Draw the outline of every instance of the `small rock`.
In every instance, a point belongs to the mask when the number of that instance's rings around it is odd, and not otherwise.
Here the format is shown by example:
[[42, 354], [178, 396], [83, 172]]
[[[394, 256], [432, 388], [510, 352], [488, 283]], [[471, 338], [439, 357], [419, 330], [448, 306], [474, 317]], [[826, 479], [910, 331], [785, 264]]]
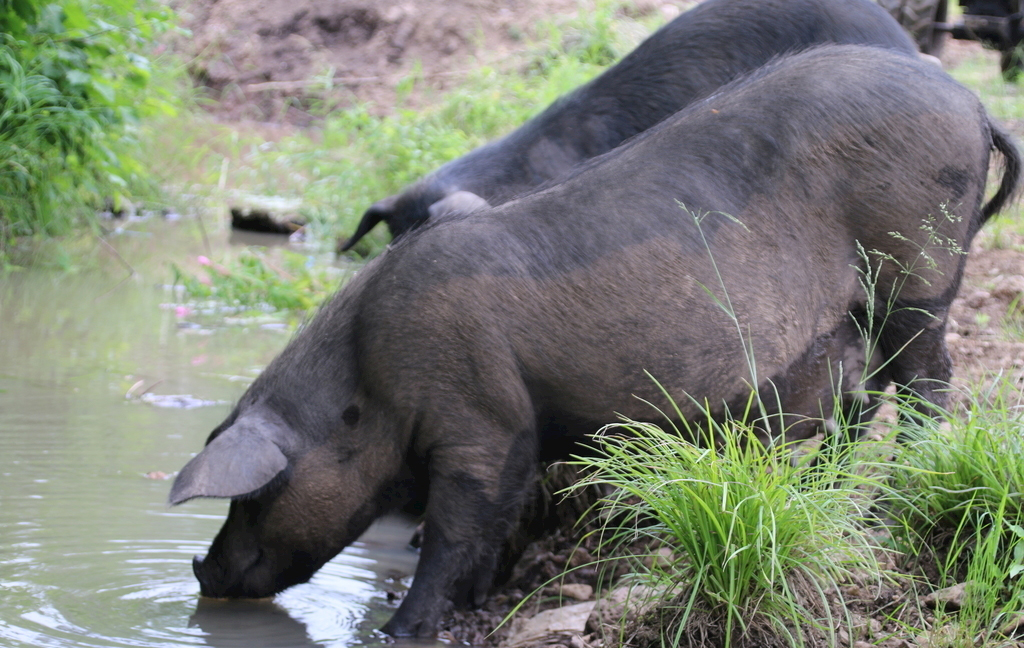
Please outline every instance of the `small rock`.
[[650, 611], [663, 597], [664, 593], [654, 588], [642, 585], [618, 587], [606, 596], [602, 597], [596, 604], [586, 623], [587, 632], [599, 632], [603, 625], [618, 625], [624, 618], [640, 616]]
[[962, 606], [966, 591], [967, 583], [961, 583], [954, 586], [934, 591], [926, 596], [923, 600], [924, 604], [929, 608], [934, 609], [941, 606], [948, 611], [952, 611], [959, 610]]
[[977, 309], [983, 307], [987, 301], [992, 295], [987, 291], [979, 289], [972, 292], [966, 299], [966, 304], [968, 307]]
[[225, 83], [233, 79], [237, 71], [234, 66], [224, 59], [224, 57], [219, 57], [208, 64], [205, 70], [205, 74], [212, 82], [219, 83]]
[[882, 631], [882, 626], [881, 622], [876, 619], [870, 618], [868, 625], [868, 632], [870, 638], [877, 638], [881, 635]]
[[649, 569], [658, 568], [665, 569], [671, 566], [674, 561], [674, 557], [670, 548], [666, 547], [661, 547], [652, 554], [645, 558], [644, 562]]
[[560, 589], [561, 596], [572, 598], [579, 601], [589, 601], [593, 595], [593, 587], [586, 584], [563, 584]]
[[992, 296], [1008, 301], [1012, 301], [1021, 297], [1024, 293], [1024, 276], [1018, 275], [1011, 275], [1003, 277], [997, 281], [995, 286], [992, 291]]
[[306, 220], [300, 215], [302, 200], [271, 196], [263, 196], [239, 193], [234, 195], [230, 209], [232, 229], [267, 233], [290, 234], [302, 227]]
[[584, 640], [582, 636], [578, 635], [573, 635], [570, 640], [570, 644], [571, 648], [589, 648], [589, 644]]
[[1017, 637], [1024, 634], [1024, 612], [1017, 612], [1009, 616], [1009, 619], [999, 628], [998, 632], [1003, 635], [1009, 637]]
[[501, 644], [503, 648], [513, 648], [517, 646], [523, 646], [540, 638], [552, 635], [563, 634], [581, 635], [597, 602], [586, 602], [545, 611], [523, 622], [513, 636]]
[[397, 22], [406, 16], [405, 8], [399, 5], [395, 5], [385, 11], [383, 17], [386, 22], [391, 23]]
[[661, 6], [660, 10], [665, 20], [669, 21], [673, 19], [678, 16], [681, 12], [680, 8], [674, 5], [670, 4], [665, 4]]
[[951, 625], [947, 625], [937, 629], [927, 631], [919, 635], [915, 640], [917, 648], [952, 648], [956, 639], [956, 629]]
[[583, 547], [578, 547], [572, 553], [568, 561], [568, 565], [574, 568], [593, 563], [595, 560], [593, 556]]

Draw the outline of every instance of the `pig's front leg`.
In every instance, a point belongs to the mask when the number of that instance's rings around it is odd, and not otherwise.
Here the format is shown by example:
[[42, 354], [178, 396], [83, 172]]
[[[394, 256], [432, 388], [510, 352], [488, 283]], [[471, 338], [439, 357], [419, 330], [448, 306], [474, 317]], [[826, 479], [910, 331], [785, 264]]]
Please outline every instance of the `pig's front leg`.
[[484, 602], [495, 575], [501, 548], [518, 519], [524, 502], [531, 492], [536, 470], [536, 443], [531, 441], [532, 433], [524, 433], [509, 444], [496, 437], [490, 447], [454, 445], [444, 449], [435, 449], [430, 458], [430, 489], [420, 558], [412, 586], [396, 613], [382, 630], [393, 636], [431, 637], [436, 634], [439, 622], [452, 604], [478, 606]]

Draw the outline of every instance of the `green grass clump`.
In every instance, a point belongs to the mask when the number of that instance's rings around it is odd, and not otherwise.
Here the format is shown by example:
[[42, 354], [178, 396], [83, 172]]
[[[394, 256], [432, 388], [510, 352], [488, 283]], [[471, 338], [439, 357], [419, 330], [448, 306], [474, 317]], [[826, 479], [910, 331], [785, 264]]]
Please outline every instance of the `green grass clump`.
[[1012, 341], [1024, 341], [1024, 296], [1018, 295], [1008, 304], [1006, 313], [1002, 322], [1002, 327], [1007, 337]]
[[837, 585], [856, 569], [879, 573], [868, 536], [862, 529], [864, 500], [852, 488], [863, 479], [851, 475], [837, 458], [819, 457], [814, 467], [794, 460], [793, 448], [781, 443], [766, 448], [749, 428], [735, 423], [717, 427], [714, 448], [691, 443], [676, 430], [666, 431], [655, 424], [628, 422], [598, 437], [599, 451], [595, 457], [576, 460], [591, 475], [581, 483], [614, 486], [617, 493], [604, 502], [603, 516], [615, 523], [604, 530], [606, 546], [625, 548], [640, 542], [654, 551], [668, 548], [671, 560], [635, 560], [638, 582], [654, 588], [661, 600], [654, 618], [648, 618], [643, 626], [660, 630], [638, 643], [665, 646], [734, 646], [801, 645], [834, 640], [835, 632], [846, 623], [845, 612], [830, 605], [829, 597], [841, 597]]
[[885, 506], [895, 523], [891, 528], [893, 541], [921, 570], [933, 587], [942, 588], [965, 582], [966, 592], [961, 609], [938, 609], [933, 628], [949, 626], [946, 638], [950, 646], [971, 646], [1004, 640], [998, 632], [1014, 613], [1024, 610], [1024, 590], [1021, 580], [1024, 569], [1024, 393], [1010, 380], [1004, 378], [981, 392], [967, 397], [963, 411], [945, 414], [946, 425], [905, 426], [906, 443], [897, 448], [891, 476], [890, 502]]
[[893, 513], [922, 536], [953, 533], [960, 528], [972, 532], [986, 528], [996, 511], [1003, 510], [1005, 519], [1014, 524], [1024, 523], [1024, 396], [1008, 379], [996, 383], [983, 392], [967, 398], [964, 412], [944, 414], [949, 426], [908, 426], [904, 431], [908, 441], [899, 448], [896, 465], [903, 467], [892, 474], [894, 491], [904, 494], [894, 504]]

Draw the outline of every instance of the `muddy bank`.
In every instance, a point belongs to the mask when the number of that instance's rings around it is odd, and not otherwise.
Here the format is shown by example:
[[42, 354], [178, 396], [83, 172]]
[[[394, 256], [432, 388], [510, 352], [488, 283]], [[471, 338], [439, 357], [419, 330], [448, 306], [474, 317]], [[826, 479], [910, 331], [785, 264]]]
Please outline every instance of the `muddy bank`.
[[[512, 53], [524, 51], [542, 21], [577, 14], [578, 0], [509, 1], [487, 0], [456, 0], [412, 2], [405, 0], [321, 0], [311, 1], [271, 0], [255, 3], [238, 0], [194, 0], [178, 8], [193, 37], [179, 40], [174, 46], [191, 60], [190, 71], [197, 84], [207, 87], [218, 104], [213, 110], [226, 119], [283, 120], [301, 124], [310, 121], [302, 99], [313, 86], [321, 96], [328, 85], [334, 89], [328, 94], [342, 106], [367, 101], [384, 113], [395, 106], [399, 81], [413, 74], [421, 80], [414, 94], [406, 95], [406, 105], [415, 106], [423, 93], [453, 88], [474, 67], [507, 60]], [[643, 11], [656, 11], [661, 2], [646, 2]], [[668, 11], [679, 12], [671, 2]]]

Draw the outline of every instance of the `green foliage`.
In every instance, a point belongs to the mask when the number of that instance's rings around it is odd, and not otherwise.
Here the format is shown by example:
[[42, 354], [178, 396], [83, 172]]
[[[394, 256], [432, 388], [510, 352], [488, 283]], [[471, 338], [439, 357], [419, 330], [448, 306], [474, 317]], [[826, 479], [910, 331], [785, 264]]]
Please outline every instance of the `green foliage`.
[[581, 10], [574, 19], [565, 23], [550, 20], [543, 23], [540, 28], [545, 34], [533, 64], [536, 68], [546, 71], [552, 66], [565, 59], [573, 59], [585, 64], [607, 66], [613, 63], [632, 48], [637, 43], [632, 43], [625, 49], [621, 47], [615, 25], [619, 3], [604, 1], [598, 3], [590, 10]]
[[664, 593], [658, 623], [661, 645], [698, 645], [705, 641], [728, 646], [758, 643], [752, 636], [768, 632], [796, 646], [804, 643], [807, 631], [832, 633], [843, 624], [842, 613], [828, 604], [828, 592], [855, 567], [879, 571], [861, 524], [866, 512], [852, 487], [866, 480], [849, 474], [838, 459], [819, 456], [812, 470], [806, 462], [794, 462], [793, 448], [782, 443], [765, 448], [750, 428], [737, 424], [715, 426], [715, 441], [699, 445], [685, 440], [688, 435], [647, 423], [627, 422], [600, 435], [598, 456], [575, 461], [591, 475], [583, 483], [615, 486], [615, 493], [604, 502], [603, 518], [616, 522], [603, 531], [610, 546], [633, 546], [640, 540], [654, 549], [669, 548], [672, 560], [636, 560], [639, 580]]
[[312, 263], [303, 255], [282, 250], [279, 263], [273, 262], [261, 248], [250, 248], [238, 256], [229, 268], [201, 256], [197, 260], [206, 269], [206, 277], [199, 278], [172, 264], [174, 284], [183, 286], [186, 298], [207, 300], [212, 299], [229, 306], [310, 313], [336, 288], [336, 278], [339, 273]]
[[1024, 584], [1019, 577], [1024, 568], [1024, 439], [1020, 434], [1024, 418], [1024, 397], [1011, 379], [1003, 379], [981, 393], [970, 395], [962, 412], [944, 413], [948, 425], [903, 426], [909, 441], [896, 449], [886, 507], [895, 522], [890, 528], [895, 545], [916, 560], [932, 566], [925, 570], [938, 588], [966, 582], [965, 600], [959, 612], [939, 609], [934, 627], [950, 624], [951, 646], [972, 646], [990, 639], [1012, 612], [1024, 608]]
[[1000, 629], [1024, 607], [1024, 588], [1016, 576], [1021, 558], [1024, 554], [1023, 532], [1020, 526], [1008, 522], [1005, 507], [991, 513], [984, 528], [962, 527], [954, 536], [943, 559], [937, 562], [937, 584], [942, 587], [948, 587], [961, 582], [965, 590], [959, 607], [938, 605], [933, 628], [947, 627], [946, 644], [951, 648], [973, 648], [978, 645], [1008, 645]]
[[892, 476], [895, 491], [905, 494], [894, 502], [893, 513], [913, 532], [923, 538], [947, 537], [967, 528], [971, 534], [987, 527], [997, 511], [1001, 511], [1008, 524], [1024, 525], [1024, 436], [1020, 433], [1024, 418], [1024, 398], [1010, 380], [1005, 380], [968, 399], [966, 410], [960, 414], [945, 413], [949, 426], [904, 426], [909, 442], [900, 447], [896, 464], [901, 467]]
[[170, 26], [172, 11], [154, 2], [134, 3], [123, 0], [102, 3], [85, 0], [62, 0], [50, 3], [37, 0], [3, 0], [0, 4], [0, 172], [0, 255], [6, 242], [13, 237], [36, 234], [54, 235], [64, 232], [78, 218], [109, 200], [115, 208], [146, 175], [137, 158], [136, 128], [139, 119], [160, 112], [173, 112], [171, 97], [150, 91], [150, 62], [142, 55], [156, 34]]
[[1014, 341], [1024, 341], [1024, 296], [1018, 295], [1008, 304], [1006, 313], [1003, 319], [1002, 326], [1008, 338]]
[[[351, 233], [363, 212], [373, 202], [396, 192], [447, 162], [516, 127], [559, 96], [593, 76], [599, 69], [570, 59], [559, 63], [544, 76], [520, 77], [504, 75], [489, 67], [476, 70], [461, 88], [447, 95], [438, 107], [427, 111], [400, 110], [392, 116], [374, 117], [363, 106], [337, 112], [326, 117], [322, 142], [312, 148], [306, 136], [287, 139], [276, 146], [256, 153], [246, 160], [243, 171], [271, 164], [275, 169], [296, 171], [309, 179], [301, 189], [306, 203], [312, 207], [315, 231], [321, 238]], [[386, 240], [379, 233], [358, 250], [365, 254], [379, 251]]]

